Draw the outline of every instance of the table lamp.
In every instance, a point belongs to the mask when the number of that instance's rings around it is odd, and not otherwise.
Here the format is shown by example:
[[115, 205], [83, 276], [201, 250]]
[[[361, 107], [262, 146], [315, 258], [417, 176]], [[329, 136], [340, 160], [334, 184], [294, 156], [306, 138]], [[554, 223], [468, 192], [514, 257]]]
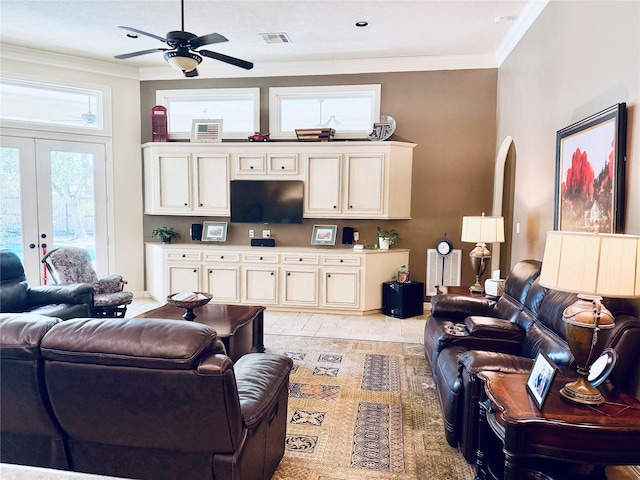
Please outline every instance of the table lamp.
[[469, 254], [472, 267], [476, 275], [476, 282], [468, 289], [473, 293], [483, 293], [484, 289], [480, 282], [480, 280], [485, 271], [491, 257], [491, 253], [487, 247], [486, 243], [500, 243], [504, 242], [504, 218], [485, 216], [483, 212], [482, 216], [463, 216], [461, 241], [466, 242], [476, 243], [476, 245]]
[[578, 294], [578, 300], [562, 312], [566, 339], [577, 366], [578, 379], [565, 385], [560, 392], [562, 396], [576, 403], [588, 405], [599, 405], [605, 402], [599, 390], [589, 383], [588, 376], [591, 365], [601, 354], [607, 338], [600, 332], [614, 327], [614, 317], [601, 303], [603, 296], [621, 298], [640, 297], [640, 236], [551, 231], [547, 235], [539, 283], [545, 287]]

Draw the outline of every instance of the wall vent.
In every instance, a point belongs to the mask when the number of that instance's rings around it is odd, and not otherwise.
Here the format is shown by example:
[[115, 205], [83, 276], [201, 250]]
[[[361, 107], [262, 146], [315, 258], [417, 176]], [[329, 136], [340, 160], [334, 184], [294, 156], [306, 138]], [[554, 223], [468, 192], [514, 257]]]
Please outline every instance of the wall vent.
[[286, 33], [261, 33], [260, 36], [267, 44], [273, 44], [292, 43]]
[[426, 278], [426, 295], [431, 296], [436, 295], [436, 286], [459, 286], [461, 277], [461, 265], [462, 251], [458, 249], [454, 249], [450, 255], [444, 258], [439, 255], [435, 249], [427, 249], [427, 255]]

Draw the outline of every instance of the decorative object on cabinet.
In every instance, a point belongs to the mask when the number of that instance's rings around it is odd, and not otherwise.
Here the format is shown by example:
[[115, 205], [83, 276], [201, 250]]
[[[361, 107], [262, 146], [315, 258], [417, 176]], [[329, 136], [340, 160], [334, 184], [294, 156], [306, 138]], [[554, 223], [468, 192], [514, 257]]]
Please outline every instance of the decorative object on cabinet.
[[174, 227], [169, 227], [163, 226], [161, 227], [157, 227], [153, 229], [150, 235], [151, 238], [159, 239], [164, 243], [170, 244], [173, 238], [174, 239], [180, 238], [179, 233], [175, 231]]
[[475, 273], [476, 279], [475, 284], [470, 287], [470, 291], [476, 293], [484, 293], [484, 288], [480, 282], [482, 276], [491, 257], [491, 253], [486, 246], [487, 243], [500, 243], [504, 242], [504, 217], [491, 217], [485, 216], [483, 211], [482, 216], [467, 216], [463, 217], [461, 240], [464, 242], [476, 243], [476, 245], [469, 254], [472, 267]]
[[372, 132], [368, 136], [368, 138], [373, 141], [382, 141], [386, 140], [391, 137], [394, 132], [396, 128], [396, 122], [394, 118], [388, 115], [381, 115], [380, 121], [373, 124], [373, 128]]
[[409, 266], [407, 265], [403, 265], [398, 268], [397, 276], [394, 279], [399, 283], [409, 283], [410, 281], [410, 273]]
[[223, 119], [193, 119], [192, 123], [191, 142], [221, 142], [222, 138], [222, 129]]
[[380, 250], [388, 250], [392, 245], [396, 244], [399, 239], [399, 235], [395, 229], [385, 230], [378, 226], [377, 229], [377, 233]]
[[308, 129], [295, 129], [298, 141], [330, 141], [334, 139], [335, 133], [335, 129], [329, 128], [312, 128]]
[[538, 409], [542, 410], [543, 405], [551, 389], [552, 384], [557, 371], [557, 366], [543, 351], [539, 351], [531, 368], [528, 379], [526, 383], [526, 387], [529, 394], [534, 401]]
[[152, 142], [168, 142], [168, 136], [167, 111], [165, 106], [157, 105], [151, 108], [152, 116]]
[[640, 236], [553, 231], [547, 233], [539, 284], [545, 287], [578, 294], [576, 302], [566, 308], [562, 316], [567, 342], [577, 365], [578, 379], [564, 386], [560, 391], [563, 397], [582, 405], [600, 405], [605, 401], [600, 391], [589, 383], [588, 376], [591, 364], [601, 355], [609, 335], [605, 331], [614, 328], [614, 316], [601, 303], [602, 297], [621, 298], [640, 297]]
[[227, 237], [227, 222], [220, 222], [205, 221], [203, 224], [202, 237], [202, 241], [214, 241], [225, 242]]
[[567, 127], [557, 132], [554, 230], [612, 233], [621, 232], [623, 228], [625, 199], [626, 117], [626, 103], [619, 103]]
[[205, 292], [196, 292], [185, 291], [169, 295], [166, 299], [168, 303], [177, 307], [187, 309], [182, 318], [189, 321], [194, 320], [197, 316], [193, 311], [193, 309], [206, 305], [213, 297], [211, 293]]
[[251, 142], [259, 141], [263, 142], [267, 142], [271, 141], [269, 133], [263, 134], [259, 132], [255, 132], [255, 133], [247, 138]]
[[313, 245], [335, 245], [337, 229], [337, 225], [314, 225], [311, 243]]

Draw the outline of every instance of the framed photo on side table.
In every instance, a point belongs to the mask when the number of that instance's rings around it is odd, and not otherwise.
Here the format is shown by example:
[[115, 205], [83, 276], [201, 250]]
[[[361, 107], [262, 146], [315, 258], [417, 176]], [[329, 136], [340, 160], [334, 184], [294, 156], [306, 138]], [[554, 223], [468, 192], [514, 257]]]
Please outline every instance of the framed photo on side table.
[[337, 226], [335, 225], [314, 225], [311, 243], [313, 245], [335, 245], [336, 238]]
[[227, 235], [227, 222], [215, 222], [205, 221], [203, 223], [202, 236], [201, 241], [218, 241], [222, 242], [226, 241]]
[[527, 391], [537, 405], [538, 409], [542, 410], [543, 405], [550, 391], [554, 379], [557, 372], [557, 367], [553, 361], [543, 352], [539, 351], [535, 359], [526, 384]]
[[619, 103], [567, 127], [557, 131], [554, 230], [610, 233], [620, 233], [623, 229], [625, 197], [626, 131], [626, 103]]
[[223, 119], [192, 119], [192, 128], [190, 142], [221, 142], [222, 138], [222, 127]]

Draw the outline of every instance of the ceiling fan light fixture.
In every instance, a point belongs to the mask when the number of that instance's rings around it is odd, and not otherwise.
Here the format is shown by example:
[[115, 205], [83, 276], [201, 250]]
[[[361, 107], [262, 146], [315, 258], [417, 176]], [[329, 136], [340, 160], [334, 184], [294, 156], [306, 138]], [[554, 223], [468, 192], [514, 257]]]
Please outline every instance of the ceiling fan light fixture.
[[202, 61], [202, 57], [196, 53], [178, 49], [180, 50], [169, 51], [164, 53], [164, 59], [176, 70], [184, 72], [189, 72], [195, 69]]

